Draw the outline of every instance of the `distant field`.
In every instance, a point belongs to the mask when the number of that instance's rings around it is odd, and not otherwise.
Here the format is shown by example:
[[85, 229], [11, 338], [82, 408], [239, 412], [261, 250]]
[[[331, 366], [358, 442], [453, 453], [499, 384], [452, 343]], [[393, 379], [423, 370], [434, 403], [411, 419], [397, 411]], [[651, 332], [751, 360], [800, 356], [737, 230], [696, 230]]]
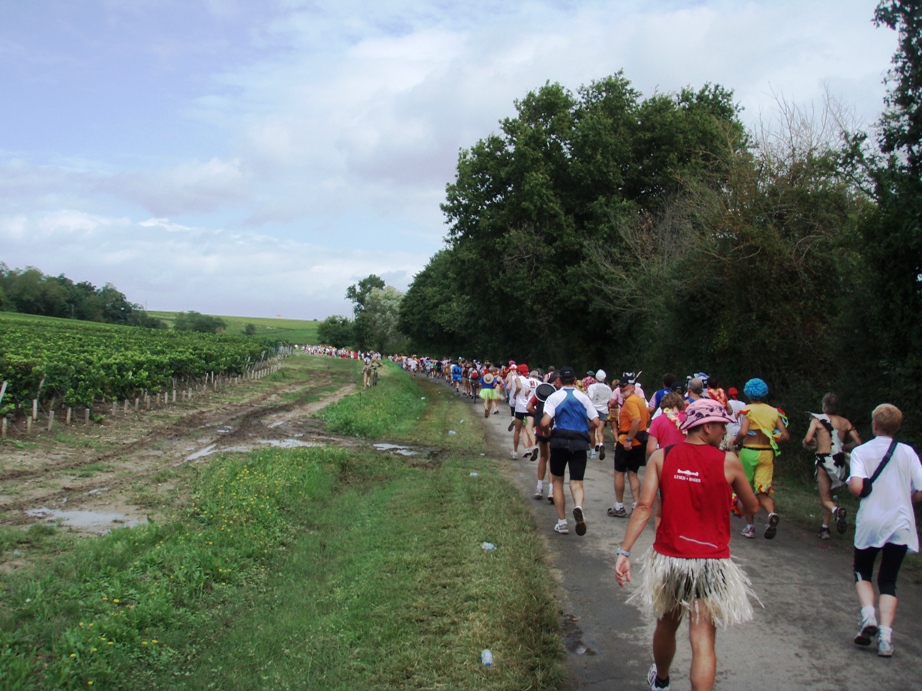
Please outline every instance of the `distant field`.
[[[318, 344], [317, 329], [320, 322], [315, 320], [300, 320], [269, 318], [239, 317], [234, 316], [212, 315], [219, 316], [227, 323], [227, 334], [242, 334], [245, 325], [251, 323], [257, 327], [256, 335], [281, 338], [295, 344]], [[150, 316], [164, 321], [172, 327], [178, 312], [147, 311]]]

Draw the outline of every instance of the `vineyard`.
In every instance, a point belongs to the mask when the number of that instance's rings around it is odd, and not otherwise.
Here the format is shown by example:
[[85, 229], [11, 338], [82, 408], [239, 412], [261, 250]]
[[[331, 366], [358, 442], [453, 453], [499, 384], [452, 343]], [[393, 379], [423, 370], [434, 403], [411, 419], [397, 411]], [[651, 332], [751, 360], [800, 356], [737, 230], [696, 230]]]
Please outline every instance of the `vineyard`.
[[0, 318], [0, 382], [6, 382], [6, 391], [0, 402], [0, 415], [21, 410], [35, 401], [40, 403], [59, 402], [68, 407], [92, 407], [95, 401], [125, 399], [176, 390], [178, 384], [210, 378], [239, 376], [252, 371], [269, 358], [278, 355], [281, 342], [232, 336], [160, 330], [10, 314], [3, 314]]

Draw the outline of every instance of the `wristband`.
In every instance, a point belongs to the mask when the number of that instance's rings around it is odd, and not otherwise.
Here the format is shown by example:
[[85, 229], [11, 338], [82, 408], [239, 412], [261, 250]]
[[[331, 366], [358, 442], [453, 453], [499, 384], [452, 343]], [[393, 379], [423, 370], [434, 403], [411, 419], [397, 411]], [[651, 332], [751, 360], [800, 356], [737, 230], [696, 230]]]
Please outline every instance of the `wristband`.
[[626, 558], [630, 558], [630, 552], [619, 547], [616, 551], [616, 555], [620, 555], [626, 557]]

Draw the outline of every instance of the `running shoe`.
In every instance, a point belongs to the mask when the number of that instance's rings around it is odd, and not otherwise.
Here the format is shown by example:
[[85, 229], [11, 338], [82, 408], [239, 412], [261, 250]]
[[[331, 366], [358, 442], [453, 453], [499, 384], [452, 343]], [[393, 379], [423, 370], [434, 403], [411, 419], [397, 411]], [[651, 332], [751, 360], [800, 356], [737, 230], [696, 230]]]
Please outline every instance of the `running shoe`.
[[537, 489], [534, 494], [534, 499], [539, 500], [543, 499], [544, 495], [543, 494], [543, 490], [539, 489]]
[[509, 425], [507, 429], [507, 431], [512, 432], [514, 428], [514, 419]]
[[554, 528], [556, 533], [564, 535], [569, 534], [568, 524], [564, 523], [557, 523]]
[[748, 526], [742, 530], [741, 535], [746, 538], [753, 539], [755, 538], [755, 534], [754, 527]]
[[821, 527], [817, 535], [821, 540], [830, 540], [831, 536], [830, 529], [827, 527]]
[[554, 500], [553, 495], [550, 491], [546, 499], [553, 504]]
[[531, 461], [533, 462], [537, 460], [539, 456], [539, 449], [536, 445], [532, 450], [530, 460]]
[[863, 617], [860, 628], [854, 639], [854, 644], [861, 646], [870, 646], [873, 637], [877, 635], [879, 629], [876, 618], [873, 614], [869, 617]]
[[647, 681], [651, 689], [659, 691], [669, 691], [670, 688], [669, 679], [662, 680], [658, 677], [656, 663], [652, 664], [647, 676]]
[[599, 452], [598, 456], [599, 460], [604, 460], [605, 458], [605, 448], [604, 444], [599, 446]]
[[776, 536], [777, 532], [777, 526], [779, 522], [779, 516], [775, 513], [770, 513], [768, 519], [768, 524], [765, 530], [764, 535], [765, 539], [772, 539]]
[[589, 452], [589, 459], [595, 459], [597, 456], [596, 449], [595, 451], [594, 449]]
[[847, 527], [846, 519], [847, 517], [847, 511], [845, 507], [837, 507], [834, 513], [834, 518], [836, 522], [836, 526], [838, 534], [845, 534]]
[[608, 516], [613, 517], [626, 518], [628, 514], [623, 506], [619, 508], [613, 507], [609, 508], [607, 512]]
[[573, 515], [576, 521], [575, 531], [578, 536], [582, 536], [585, 535], [587, 529], [586, 524], [583, 513], [581, 507], [575, 507], [573, 511]]
[[515, 460], [517, 460], [519, 456], [518, 452], [514, 450], [513, 449], [510, 453], [511, 458]]
[[891, 641], [880, 638], [878, 641], [878, 649], [877, 654], [879, 657], [883, 657], [887, 658], [892, 657], [893, 653], [893, 647]]

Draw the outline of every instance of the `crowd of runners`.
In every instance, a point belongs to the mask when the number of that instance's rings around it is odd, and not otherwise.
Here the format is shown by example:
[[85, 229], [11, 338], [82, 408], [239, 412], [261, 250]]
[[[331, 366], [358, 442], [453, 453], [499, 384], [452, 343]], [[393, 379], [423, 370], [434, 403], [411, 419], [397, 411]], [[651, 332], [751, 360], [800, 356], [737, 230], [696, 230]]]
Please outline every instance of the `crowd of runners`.
[[[751, 583], [730, 557], [730, 515], [744, 517], [743, 538], [756, 539], [755, 516], [765, 510], [764, 539], [775, 538], [781, 521], [774, 502], [774, 462], [790, 437], [786, 413], [769, 402], [769, 387], [760, 377], [745, 381], [742, 394], [734, 387], [723, 389], [714, 378], [700, 371], [681, 380], [667, 373], [661, 387], [646, 397], [636, 372], [624, 372], [614, 379], [601, 369], [578, 375], [571, 366], [544, 371], [513, 361], [502, 363], [409, 357], [393, 358], [410, 373], [443, 380], [460, 395], [481, 401], [485, 418], [509, 409], [512, 458], [537, 461], [534, 499], [551, 501], [558, 515], [552, 531], [562, 536], [570, 533], [564, 486], [568, 476], [575, 535], [585, 536], [589, 527], [583, 510], [585, 469], [590, 460], [604, 461], [611, 443], [614, 483], [609, 517], [629, 520], [616, 556], [615, 577], [622, 586], [631, 581], [631, 548], [652, 516], [656, 529], [655, 541], [644, 557], [642, 584], [635, 595], [657, 619], [653, 642], [654, 663], [646, 680], [653, 689], [668, 689], [678, 627], [687, 612], [692, 650], [691, 680], [693, 690], [712, 689], [716, 673], [715, 627], [751, 620]], [[912, 502], [922, 501], [922, 465], [912, 447], [892, 440], [903, 420], [897, 407], [884, 403], [872, 411], [873, 440], [863, 444], [853, 425], [838, 413], [838, 399], [830, 393], [823, 398], [821, 412], [813, 413], [802, 445], [815, 453], [815, 470], [824, 519], [816, 537], [831, 540], [831, 526], [840, 534], [847, 532], [848, 509], [835, 503], [832, 491], [844, 487], [862, 500], [855, 521], [854, 572], [862, 619], [853, 643], [869, 647], [876, 639], [878, 656], [893, 656], [892, 627], [896, 610], [896, 580], [904, 556], [919, 549]], [[882, 555], [877, 577], [878, 599], [872, 584], [872, 571], [878, 555]], [[606, 442], [605, 427], [611, 427], [611, 442]], [[644, 466], [643, 488], [638, 473]], [[624, 497], [630, 491], [630, 509]]]
[[[647, 397], [639, 380], [640, 373], [626, 372], [611, 378], [602, 368], [580, 375], [571, 367], [539, 369], [513, 361], [501, 363], [408, 356], [388, 357], [414, 375], [443, 381], [460, 395], [482, 405], [484, 418], [510, 412], [511, 458], [536, 461], [535, 499], [551, 501], [557, 514], [553, 533], [569, 535], [565, 481], [573, 503], [572, 514], [576, 536], [587, 535], [583, 480], [589, 460], [604, 461], [611, 444], [614, 480], [608, 517], [628, 520], [622, 545], [617, 549], [614, 574], [620, 586], [632, 581], [631, 549], [651, 518], [656, 528], [654, 545], [644, 555], [641, 586], [634, 595], [656, 618], [653, 646], [654, 663], [646, 679], [652, 689], [670, 689], [669, 677], [680, 622], [688, 613], [692, 658], [690, 677], [693, 690], [712, 689], [716, 673], [715, 628], [752, 619], [751, 583], [730, 557], [730, 515], [744, 517], [743, 538], [756, 539], [755, 516], [765, 510], [764, 539], [776, 537], [780, 521], [774, 498], [774, 462], [790, 438], [786, 413], [769, 402], [769, 386], [759, 377], [746, 381], [741, 394], [734, 386], [723, 390], [714, 377], [700, 371], [681, 379], [666, 373], [661, 387]], [[855, 645], [868, 647], [877, 642], [877, 655], [886, 658], [893, 656], [892, 629], [897, 606], [896, 581], [905, 554], [920, 551], [913, 504], [922, 500], [922, 464], [911, 446], [893, 440], [902, 423], [902, 412], [891, 404], [879, 404], [871, 413], [873, 440], [863, 443], [851, 422], [840, 415], [837, 396], [828, 393], [821, 401], [821, 412], [813, 413], [802, 445], [815, 453], [815, 471], [824, 520], [816, 536], [822, 541], [847, 531], [848, 509], [835, 503], [833, 492], [843, 487], [861, 500], [855, 520], [854, 573], [861, 614]], [[363, 384], [368, 385], [381, 355], [319, 346], [307, 352], [363, 360]], [[871, 572], [880, 554], [876, 596]], [[605, 428], [611, 428], [611, 442], [606, 441]], [[639, 472], [645, 466], [642, 488]]]

